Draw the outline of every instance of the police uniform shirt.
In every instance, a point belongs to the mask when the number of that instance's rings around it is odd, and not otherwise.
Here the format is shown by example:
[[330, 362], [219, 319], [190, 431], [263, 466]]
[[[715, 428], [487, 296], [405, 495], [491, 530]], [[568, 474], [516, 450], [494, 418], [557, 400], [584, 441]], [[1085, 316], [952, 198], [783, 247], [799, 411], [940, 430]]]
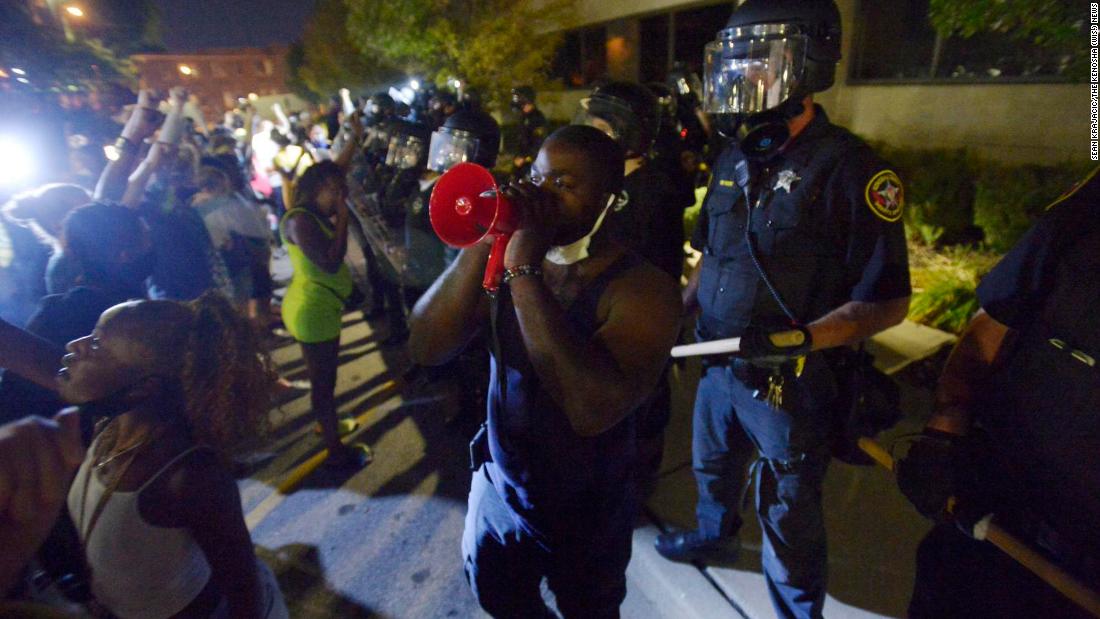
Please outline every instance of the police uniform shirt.
[[[1021, 330], [1029, 326], [1054, 287], [1061, 259], [1067, 250], [1086, 236], [1087, 231], [1094, 230], [1100, 225], [1100, 175], [1097, 169], [1077, 188], [1056, 202], [981, 282], [978, 288], [978, 295], [982, 308], [997, 321], [1016, 330]], [[1100, 323], [1092, 312], [1082, 312], [1083, 317], [1092, 321], [1094, 331], [1100, 330]], [[1093, 278], [1097, 277], [1097, 271], [1092, 271]]]
[[1041, 505], [1044, 518], [1065, 537], [1063, 544], [1086, 548], [1100, 564], [1100, 531], [1094, 524], [1100, 513], [1100, 313], [1100, 176], [1097, 169], [1074, 191], [1056, 202], [982, 281], [977, 291], [982, 308], [994, 319], [1014, 330], [1014, 336], [1005, 340], [989, 383], [982, 386], [974, 413], [992, 442], [993, 478], [1008, 485], [997, 499], [1005, 514]]
[[[899, 176], [862, 141], [829, 121], [821, 106], [815, 106], [816, 116], [779, 156], [755, 169], [750, 189], [753, 205], [751, 235], [756, 253], [783, 301], [801, 322], [808, 323], [849, 301], [880, 302], [909, 296], [911, 292], [902, 216], [904, 192]], [[789, 321], [769, 293], [751, 259], [746, 240], [746, 200], [736, 181], [737, 164], [745, 160], [737, 145], [730, 145], [720, 155], [691, 244], [704, 255], [697, 298], [702, 311], [698, 325], [701, 340], [738, 336], [750, 323], [765, 326], [789, 325]]]

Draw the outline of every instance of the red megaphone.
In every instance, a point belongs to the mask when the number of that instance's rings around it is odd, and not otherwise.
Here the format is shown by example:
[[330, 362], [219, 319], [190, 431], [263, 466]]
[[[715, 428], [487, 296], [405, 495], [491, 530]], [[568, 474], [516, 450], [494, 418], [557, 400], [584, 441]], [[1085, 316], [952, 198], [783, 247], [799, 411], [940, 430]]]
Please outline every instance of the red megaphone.
[[491, 173], [483, 167], [474, 163], [464, 162], [456, 165], [440, 177], [432, 192], [429, 203], [429, 216], [433, 228], [441, 240], [452, 247], [461, 248], [472, 246], [491, 234], [494, 238], [483, 281], [483, 288], [493, 293], [498, 289], [503, 269], [506, 246], [517, 225], [516, 214], [511, 202], [501, 194]]

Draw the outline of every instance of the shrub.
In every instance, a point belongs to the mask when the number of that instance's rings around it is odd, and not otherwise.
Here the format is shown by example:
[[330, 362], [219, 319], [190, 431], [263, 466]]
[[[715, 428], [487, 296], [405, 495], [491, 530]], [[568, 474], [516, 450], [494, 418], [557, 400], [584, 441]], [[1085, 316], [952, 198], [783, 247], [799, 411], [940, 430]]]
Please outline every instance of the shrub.
[[1000, 253], [976, 247], [956, 246], [937, 249], [920, 242], [911, 242], [909, 248], [911, 277], [914, 291], [908, 315], [910, 320], [956, 334], [961, 333], [979, 306], [976, 294], [976, 288], [980, 280], [1000, 259]]
[[992, 163], [983, 163], [976, 184], [974, 203], [974, 223], [983, 229], [985, 243], [992, 249], [1004, 252], [1011, 248], [1043, 212], [1045, 208], [1087, 174], [1091, 166], [1082, 164], [1069, 163], [1054, 167], [1032, 165], [1014, 166]]

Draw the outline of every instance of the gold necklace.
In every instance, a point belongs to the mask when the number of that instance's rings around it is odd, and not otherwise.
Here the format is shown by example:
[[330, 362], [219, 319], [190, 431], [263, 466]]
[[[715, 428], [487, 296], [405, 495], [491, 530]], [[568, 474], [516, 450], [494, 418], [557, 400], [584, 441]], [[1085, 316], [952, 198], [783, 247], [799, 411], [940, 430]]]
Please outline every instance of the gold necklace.
[[141, 440], [111, 455], [105, 459], [97, 462], [93, 466], [94, 469], [98, 470], [120, 457], [145, 445], [152, 440], [152, 436], [146, 436]]

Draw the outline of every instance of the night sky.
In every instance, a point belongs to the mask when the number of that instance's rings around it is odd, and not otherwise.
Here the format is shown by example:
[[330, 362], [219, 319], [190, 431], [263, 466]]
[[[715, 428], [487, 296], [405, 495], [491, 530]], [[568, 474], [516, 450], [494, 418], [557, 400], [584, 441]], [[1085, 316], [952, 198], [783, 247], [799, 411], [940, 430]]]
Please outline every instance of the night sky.
[[162, 12], [164, 43], [168, 51], [183, 52], [209, 48], [244, 47], [288, 44], [299, 36], [314, 5], [314, 0], [155, 0]]

